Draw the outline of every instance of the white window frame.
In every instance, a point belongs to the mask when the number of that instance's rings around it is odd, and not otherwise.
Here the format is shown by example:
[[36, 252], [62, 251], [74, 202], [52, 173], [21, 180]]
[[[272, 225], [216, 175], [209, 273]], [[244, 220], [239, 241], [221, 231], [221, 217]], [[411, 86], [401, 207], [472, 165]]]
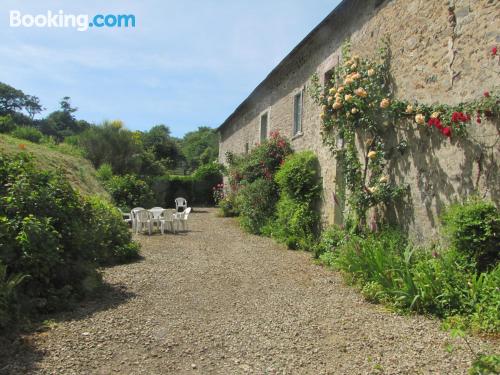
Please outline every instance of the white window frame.
[[[301, 87], [293, 91], [292, 110], [292, 138], [301, 136], [303, 133], [304, 101], [304, 97], [305, 87]], [[298, 129], [296, 129], [296, 122], [295, 124], [296, 117], [295, 108], [296, 98], [299, 94], [300, 96], [300, 119], [299, 117], [300, 124]]]

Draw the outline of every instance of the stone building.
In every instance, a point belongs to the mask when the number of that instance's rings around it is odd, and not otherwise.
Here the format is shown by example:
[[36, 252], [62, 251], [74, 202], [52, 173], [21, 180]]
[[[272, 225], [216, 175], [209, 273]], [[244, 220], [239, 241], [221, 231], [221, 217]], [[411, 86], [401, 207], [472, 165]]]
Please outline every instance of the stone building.
[[[394, 97], [431, 104], [437, 102], [453, 104], [477, 98], [487, 90], [498, 88], [500, 83], [500, 56], [492, 56], [492, 47], [500, 43], [500, 1], [486, 0], [344, 0], [286, 56], [218, 128], [220, 139], [219, 161], [224, 162], [227, 150], [242, 155], [276, 129], [290, 139], [294, 150], [312, 150], [318, 155], [323, 183], [322, 215], [324, 223], [343, 223], [342, 207], [335, 200], [337, 166], [334, 158], [328, 148], [323, 145], [320, 130], [320, 109], [307, 93], [313, 73], [317, 73], [323, 81], [331, 69], [341, 62], [341, 44], [350, 37], [353, 52], [364, 57], [375, 56], [381, 37], [389, 36], [392, 55], [391, 72], [394, 82]], [[391, 178], [402, 181], [410, 186], [411, 194], [410, 204], [392, 213], [417, 239], [431, 240], [437, 233], [440, 213], [446, 204], [475, 192], [492, 199], [498, 206], [500, 195], [499, 159], [500, 151], [498, 118], [478, 125], [472, 122], [467, 140], [442, 141], [440, 135], [418, 130], [416, 126], [409, 126], [404, 135], [408, 142], [409, 150], [390, 168]]]

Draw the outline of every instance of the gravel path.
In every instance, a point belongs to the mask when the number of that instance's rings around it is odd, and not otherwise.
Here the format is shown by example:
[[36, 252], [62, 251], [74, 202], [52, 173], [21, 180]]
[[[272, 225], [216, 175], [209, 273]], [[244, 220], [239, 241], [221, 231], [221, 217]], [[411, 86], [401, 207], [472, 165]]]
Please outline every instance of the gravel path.
[[[287, 251], [270, 239], [245, 234], [238, 227], [236, 220], [216, 217], [212, 209], [200, 209], [190, 217], [190, 230], [188, 234], [139, 236], [144, 260], [137, 263], [110, 268], [105, 271], [105, 279], [110, 286], [104, 297], [95, 301], [87, 301], [76, 311], [59, 317], [49, 329], [23, 337], [0, 357], [0, 373], [75, 374], [383, 374], [465, 374], [472, 358], [461, 343], [439, 329], [439, 322], [422, 317], [397, 316], [376, 305], [366, 303], [356, 291], [344, 285], [339, 275], [313, 263], [307, 253]], [[487, 345], [474, 338], [472, 342], [477, 348]]]

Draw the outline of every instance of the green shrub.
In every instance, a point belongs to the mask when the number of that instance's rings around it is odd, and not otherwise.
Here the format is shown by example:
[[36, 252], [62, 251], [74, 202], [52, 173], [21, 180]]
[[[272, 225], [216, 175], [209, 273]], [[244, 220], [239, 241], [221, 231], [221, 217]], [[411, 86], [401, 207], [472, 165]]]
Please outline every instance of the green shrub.
[[113, 176], [113, 173], [111, 165], [107, 163], [104, 163], [97, 169], [96, 174], [98, 179], [102, 182], [106, 182], [110, 180]]
[[130, 235], [124, 223], [119, 221], [116, 211], [106, 204], [99, 204], [95, 201], [86, 202], [79, 194], [72, 189], [68, 182], [61, 174], [38, 170], [27, 154], [19, 154], [14, 157], [0, 156], [0, 261], [8, 267], [8, 278], [18, 274], [29, 276], [18, 288], [24, 312], [51, 311], [67, 307], [69, 303], [86, 295], [99, 285], [100, 276], [97, 270], [97, 263], [109, 263], [126, 258], [136, 247], [130, 240]]
[[27, 140], [34, 143], [40, 143], [41, 139], [43, 138], [43, 134], [37, 129], [32, 127], [28, 127], [20, 126], [21, 127], [16, 127], [11, 133], [12, 136], [16, 138]]
[[319, 182], [320, 178], [319, 173], [319, 164], [316, 155], [311, 151], [305, 151], [289, 155], [283, 164], [276, 173], [275, 180], [279, 187], [281, 194], [285, 194], [295, 201], [309, 203], [317, 199], [321, 188]]
[[337, 247], [346, 239], [347, 235], [345, 231], [341, 228], [339, 226], [333, 225], [324, 230], [321, 234], [319, 241], [314, 248], [314, 252], [315, 258], [319, 258], [322, 254], [335, 252]]
[[152, 207], [154, 200], [153, 192], [148, 184], [134, 175], [125, 175], [121, 176], [115, 175], [103, 184], [110, 194], [115, 204], [123, 210], [128, 211], [135, 207]]
[[328, 265], [332, 265], [343, 272], [347, 281], [358, 285], [365, 298], [372, 302], [384, 302], [399, 310], [433, 314], [446, 319], [446, 325], [464, 327], [474, 331], [496, 333], [500, 328], [500, 294], [498, 290], [500, 283], [500, 266], [498, 265], [489, 272], [477, 273], [475, 263], [470, 261], [466, 255], [454, 249], [437, 251], [414, 248], [397, 230], [386, 229], [381, 232], [355, 235], [350, 234], [342, 239], [340, 234], [334, 233], [332, 242], [337, 242], [335, 251], [330, 250], [321, 254], [320, 259]]
[[292, 249], [312, 250], [319, 221], [319, 215], [314, 208], [315, 201], [319, 196], [320, 189], [317, 157], [310, 150], [298, 153], [289, 155], [276, 173], [275, 181], [279, 189], [279, 200], [276, 206], [276, 216], [264, 230], [265, 234], [269, 234]]
[[242, 186], [239, 191], [236, 199], [238, 209], [240, 213], [240, 223], [244, 229], [251, 233], [260, 234], [262, 229], [269, 221], [273, 219], [276, 201], [278, 197], [278, 193], [276, 185], [272, 180], [262, 179], [258, 179], [251, 183], [248, 183]]
[[7, 276], [7, 268], [0, 260], [0, 331], [11, 324], [15, 323], [19, 316], [19, 305], [17, 299], [17, 291], [18, 287], [26, 277], [25, 275], [17, 274]]
[[219, 201], [218, 204], [220, 215], [220, 216], [225, 217], [232, 217], [237, 216], [239, 215], [239, 211], [237, 206], [236, 199], [237, 195], [233, 192], [229, 192], [224, 195], [224, 198]]
[[7, 116], [0, 116], [0, 133], [9, 133], [13, 130], [14, 130], [16, 126], [14, 121], [10, 115], [5, 115]]
[[500, 374], [500, 355], [493, 354], [491, 355], [481, 355], [473, 362], [472, 366], [469, 370], [469, 375], [495, 375]]
[[468, 255], [472, 259], [476, 261], [479, 270], [486, 270], [489, 266], [493, 266], [500, 260], [499, 242], [500, 244], [500, 210], [491, 202], [474, 198], [462, 204], [453, 204], [446, 210], [442, 217], [444, 228], [449, 237], [451, 244], [458, 250]]
[[273, 132], [269, 138], [253, 149], [247, 155], [237, 156], [230, 154], [228, 159], [229, 165], [229, 181], [231, 185], [235, 186], [243, 181], [249, 183], [259, 179], [272, 179], [274, 175], [284, 161], [287, 156], [293, 152], [287, 139], [281, 136], [277, 132]]
[[123, 220], [120, 211], [108, 202], [97, 196], [95, 197], [86, 198], [86, 211], [90, 212], [89, 218], [91, 234], [88, 246], [93, 249], [96, 262], [101, 265], [107, 265], [130, 262], [139, 258], [139, 247], [137, 243], [132, 242], [131, 233], [127, 225]]
[[314, 235], [319, 218], [318, 213], [311, 209], [310, 203], [304, 202], [299, 202], [290, 198], [286, 193], [280, 197], [276, 207], [276, 215], [263, 230], [263, 233], [271, 236], [280, 242], [286, 244], [289, 249], [294, 249], [309, 250], [313, 247], [314, 241]]

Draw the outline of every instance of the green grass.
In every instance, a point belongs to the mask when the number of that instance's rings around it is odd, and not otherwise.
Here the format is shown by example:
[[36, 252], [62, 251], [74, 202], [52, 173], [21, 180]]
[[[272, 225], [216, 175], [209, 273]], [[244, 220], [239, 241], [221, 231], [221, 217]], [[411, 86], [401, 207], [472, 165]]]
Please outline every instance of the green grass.
[[77, 150], [66, 144], [48, 146], [32, 143], [28, 141], [8, 136], [4, 134], [0, 134], [0, 153], [12, 155], [22, 152], [27, 152], [33, 154], [36, 165], [41, 169], [54, 170], [61, 170], [74, 188], [85, 195], [99, 195], [108, 198], [109, 196], [97, 179], [95, 170], [89, 161], [80, 156]]

